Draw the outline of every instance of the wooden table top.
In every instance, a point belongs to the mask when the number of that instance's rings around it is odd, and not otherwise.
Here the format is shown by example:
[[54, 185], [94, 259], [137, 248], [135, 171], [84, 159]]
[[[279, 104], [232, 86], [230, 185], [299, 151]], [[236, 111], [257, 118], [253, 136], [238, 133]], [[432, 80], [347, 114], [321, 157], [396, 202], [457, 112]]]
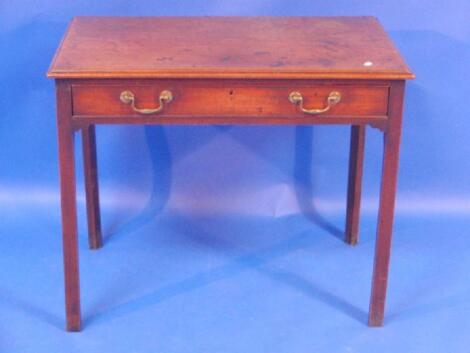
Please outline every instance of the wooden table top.
[[414, 77], [378, 21], [372, 17], [76, 17], [72, 21], [48, 71], [48, 77], [60, 78], [276, 78], [410, 79]]

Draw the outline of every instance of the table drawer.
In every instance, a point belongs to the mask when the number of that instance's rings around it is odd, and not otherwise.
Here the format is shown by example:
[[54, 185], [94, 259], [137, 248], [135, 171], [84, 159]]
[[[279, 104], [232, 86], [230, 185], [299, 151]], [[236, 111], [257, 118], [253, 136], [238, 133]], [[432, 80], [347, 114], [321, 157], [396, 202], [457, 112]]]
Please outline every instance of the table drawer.
[[74, 84], [72, 88], [73, 102], [73, 115], [78, 116], [155, 116], [156, 120], [159, 116], [172, 117], [225, 117], [229, 116], [248, 117], [299, 117], [303, 116], [366, 117], [383, 117], [387, 115], [389, 87], [385, 85], [367, 85], [331, 84], [312, 83], [301, 81], [240, 83], [233, 81], [213, 82], [176, 80], [162, 81], [148, 83], [136, 83]]

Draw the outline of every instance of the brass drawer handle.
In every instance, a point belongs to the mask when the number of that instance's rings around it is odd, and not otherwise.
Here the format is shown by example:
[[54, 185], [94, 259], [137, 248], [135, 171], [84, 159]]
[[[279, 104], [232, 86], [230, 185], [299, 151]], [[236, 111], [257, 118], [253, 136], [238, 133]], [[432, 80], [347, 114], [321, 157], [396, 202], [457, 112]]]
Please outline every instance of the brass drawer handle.
[[162, 91], [159, 96], [159, 107], [151, 109], [147, 108], [137, 108], [135, 104], [135, 95], [131, 91], [127, 90], [120, 93], [120, 101], [126, 104], [130, 104], [133, 110], [138, 113], [143, 114], [152, 114], [157, 113], [163, 110], [165, 103], [169, 103], [173, 100], [173, 96], [171, 91], [167, 90]]
[[326, 112], [333, 106], [340, 102], [341, 96], [339, 92], [335, 91], [330, 92], [327, 98], [327, 105], [325, 108], [315, 109], [307, 109], [303, 107], [303, 97], [301, 93], [296, 91], [290, 93], [288, 98], [290, 102], [299, 106], [302, 112], [309, 114], [320, 114]]

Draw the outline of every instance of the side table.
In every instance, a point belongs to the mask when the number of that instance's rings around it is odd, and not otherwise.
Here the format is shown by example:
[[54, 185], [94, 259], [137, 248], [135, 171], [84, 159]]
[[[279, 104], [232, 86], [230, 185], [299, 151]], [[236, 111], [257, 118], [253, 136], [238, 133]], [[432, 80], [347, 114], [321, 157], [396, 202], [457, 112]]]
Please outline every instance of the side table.
[[395, 200], [405, 81], [414, 77], [376, 19], [371, 17], [78, 17], [73, 19], [48, 71], [48, 77], [54, 78], [56, 83], [60, 176], [67, 330], [76, 331], [81, 329], [74, 151], [74, 135], [80, 130], [82, 135], [89, 237], [89, 246], [94, 250], [102, 245], [98, 193], [95, 124], [280, 124], [287, 125], [310, 124], [339, 124], [351, 126], [351, 139], [345, 241], [350, 244], [357, 243], [365, 130], [367, 124], [381, 130], [384, 137], [383, 162], [376, 245], [369, 318], [369, 326], [379, 326], [383, 324]]

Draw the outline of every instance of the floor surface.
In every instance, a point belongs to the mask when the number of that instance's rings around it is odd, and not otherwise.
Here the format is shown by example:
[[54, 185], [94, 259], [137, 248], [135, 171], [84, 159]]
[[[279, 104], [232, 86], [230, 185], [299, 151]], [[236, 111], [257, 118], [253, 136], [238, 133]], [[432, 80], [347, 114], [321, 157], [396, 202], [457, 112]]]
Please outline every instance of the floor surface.
[[468, 352], [470, 325], [470, 248], [468, 244], [469, 217], [448, 217], [432, 215], [400, 214], [396, 221], [385, 328], [370, 328], [366, 326], [374, 243], [375, 217], [366, 214], [362, 219], [360, 243], [353, 248], [339, 239], [344, 221], [343, 215], [332, 214], [324, 217], [324, 222], [317, 222], [303, 215], [268, 218], [229, 215], [197, 216], [167, 211], [157, 215], [108, 208], [103, 213], [104, 247], [96, 252], [87, 249], [83, 207], [80, 216], [80, 244], [83, 332], [66, 334], [64, 327], [61, 244], [58, 206], [29, 208], [8, 206], [1, 208], [0, 265], [0, 352], [68, 352], [163, 352], [167, 353], [180, 352], [277, 352], [383, 352]]

